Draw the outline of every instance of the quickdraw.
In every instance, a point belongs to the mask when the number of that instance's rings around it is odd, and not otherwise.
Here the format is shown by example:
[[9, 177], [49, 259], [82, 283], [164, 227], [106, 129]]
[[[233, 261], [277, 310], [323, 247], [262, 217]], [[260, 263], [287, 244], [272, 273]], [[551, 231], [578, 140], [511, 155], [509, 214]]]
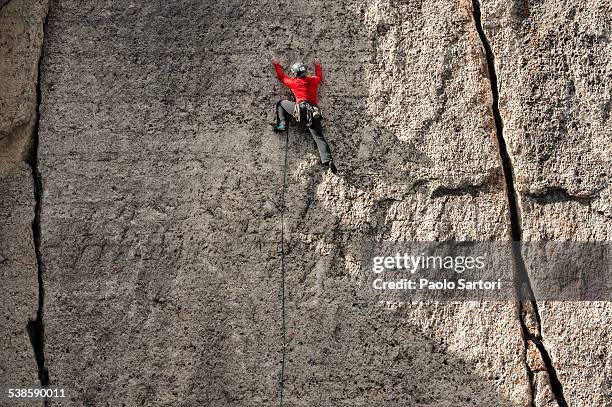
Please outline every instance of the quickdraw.
[[313, 119], [322, 119], [321, 111], [319, 107], [310, 103], [306, 101], [303, 101], [295, 104], [293, 115], [294, 119], [299, 123], [304, 115], [306, 127], [311, 127]]

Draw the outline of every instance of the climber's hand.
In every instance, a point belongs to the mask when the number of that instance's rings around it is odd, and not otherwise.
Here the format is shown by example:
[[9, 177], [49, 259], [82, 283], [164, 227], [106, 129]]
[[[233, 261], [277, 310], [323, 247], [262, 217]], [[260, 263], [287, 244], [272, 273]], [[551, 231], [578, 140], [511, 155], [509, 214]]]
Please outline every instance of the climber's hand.
[[314, 58], [314, 64], [316, 65], [320, 65], [321, 62], [319, 58]]
[[273, 57], [271, 61], [272, 61], [273, 64], [279, 64], [280, 62], [278, 58], [277, 57]]

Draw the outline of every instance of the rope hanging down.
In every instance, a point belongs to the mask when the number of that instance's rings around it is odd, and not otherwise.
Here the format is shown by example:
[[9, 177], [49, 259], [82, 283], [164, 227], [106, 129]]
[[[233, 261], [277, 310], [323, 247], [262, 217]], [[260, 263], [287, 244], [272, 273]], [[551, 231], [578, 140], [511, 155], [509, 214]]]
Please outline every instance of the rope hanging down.
[[282, 318], [281, 327], [282, 338], [281, 361], [279, 384], [279, 397], [280, 407], [283, 406], [284, 387], [285, 377], [285, 368], [287, 341], [286, 340], [286, 321], [285, 290], [285, 253], [284, 230], [285, 196], [287, 185], [287, 167], [289, 126], [287, 124], [285, 134], [283, 172], [283, 184], [281, 192], [280, 209], [281, 228], [280, 245], [280, 260], [281, 282], [281, 290], [280, 294], [281, 298], [281, 314]]

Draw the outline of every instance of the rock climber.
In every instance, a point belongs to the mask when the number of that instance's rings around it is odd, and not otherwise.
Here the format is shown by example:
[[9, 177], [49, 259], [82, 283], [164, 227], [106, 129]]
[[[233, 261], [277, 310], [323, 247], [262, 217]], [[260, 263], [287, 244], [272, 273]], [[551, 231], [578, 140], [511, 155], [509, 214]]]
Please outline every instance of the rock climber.
[[276, 110], [277, 120], [273, 131], [280, 132], [285, 131], [286, 127], [286, 114], [292, 115], [296, 122], [305, 124], [308, 128], [317, 146], [319, 152], [321, 164], [327, 167], [331, 172], [335, 174], [337, 170], [332, 158], [329, 146], [323, 134], [321, 122], [322, 117], [321, 112], [318, 106], [318, 87], [322, 79], [322, 70], [319, 58], [314, 58], [315, 76], [308, 76], [306, 65], [298, 61], [291, 66], [292, 77], [286, 76], [277, 58], [273, 58], [272, 62], [279, 80], [285, 85], [290, 88], [295, 98], [295, 102], [287, 100], [281, 100], [276, 103]]

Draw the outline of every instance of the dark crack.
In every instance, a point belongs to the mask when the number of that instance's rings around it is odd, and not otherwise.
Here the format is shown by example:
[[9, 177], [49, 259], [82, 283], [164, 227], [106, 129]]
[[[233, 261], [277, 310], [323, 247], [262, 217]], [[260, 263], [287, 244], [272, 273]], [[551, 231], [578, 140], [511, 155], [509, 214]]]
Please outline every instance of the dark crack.
[[434, 189], [431, 194], [431, 198], [436, 198], [444, 196], [458, 196], [469, 195], [473, 197], [477, 196], [480, 192], [480, 188], [472, 185], [466, 185], [464, 186], [454, 187], [452, 188], [443, 186], [439, 186]]
[[437, 186], [431, 193], [431, 198], [437, 198], [445, 196], [458, 196], [469, 195], [473, 197], [478, 196], [481, 192], [485, 192], [491, 189], [491, 185], [485, 184], [471, 185], [473, 184], [466, 184], [455, 187], [442, 186]]
[[542, 205], [552, 204], [566, 202], [576, 202], [587, 207], [598, 197], [597, 193], [585, 195], [578, 195], [570, 194], [565, 188], [557, 187], [550, 188], [541, 193], [535, 194], [524, 194], [533, 199], [537, 204]]
[[473, 197], [478, 196], [480, 193], [491, 192], [501, 187], [501, 175], [498, 169], [494, 169], [482, 179], [477, 182], [473, 182], [463, 181], [457, 185], [437, 185], [431, 192], [431, 197], [436, 198], [448, 196], [460, 196], [469, 195]]
[[542, 339], [536, 339], [533, 341], [541, 356], [547, 371], [553, 393], [560, 407], [568, 407], [568, 404], [564, 397], [563, 392], [563, 388], [552, 362], [551, 358], [549, 354], [541, 340]]
[[[499, 92], [498, 81], [495, 66], [495, 57], [491, 46], [482, 26], [480, 4], [479, 0], [472, 0], [474, 24], [485, 52], [486, 62], [492, 97], [492, 110], [495, 126], [498, 146], [506, 187], [507, 200], [509, 209], [511, 238], [513, 242], [521, 242], [522, 238], [521, 221], [516, 189], [514, 184], [513, 165], [506, 144], [503, 131], [503, 123], [499, 107]], [[524, 339], [525, 353], [527, 349], [529, 340], [535, 344], [541, 356], [550, 379], [551, 389], [557, 402], [560, 407], [567, 407], [562, 385], [559, 380], [549, 354], [542, 341], [541, 332], [541, 320], [522, 254], [520, 243], [513, 245], [514, 263], [517, 271], [517, 281], [525, 282], [516, 288], [520, 298], [530, 298], [530, 301], [519, 301], [519, 309], [520, 323]], [[535, 407], [534, 373], [527, 364], [527, 369], [530, 382], [531, 398], [531, 404]], [[530, 310], [534, 313], [536, 321], [536, 332], [532, 332], [525, 321], [525, 317]]]
[[40, 109], [42, 100], [41, 83], [41, 69], [44, 52], [44, 42], [47, 37], [48, 9], [43, 24], [43, 41], [39, 58], [38, 65], [36, 88], [37, 105], [36, 106], [36, 122], [33, 130], [30, 150], [26, 161], [31, 168], [33, 181], [33, 191], [35, 203], [34, 217], [32, 223], [32, 230], [35, 255], [37, 264], [38, 278], [38, 304], [36, 318], [35, 320], [30, 319], [27, 324], [27, 330], [33, 349], [38, 369], [38, 377], [42, 386], [47, 386], [49, 383], [49, 375], [45, 360], [44, 347], [45, 343], [44, 332], [44, 300], [45, 294], [43, 276], [44, 278], [45, 266], [42, 258], [41, 247], [41, 219], [43, 192], [43, 184], [38, 165], [39, 127], [41, 114]]

